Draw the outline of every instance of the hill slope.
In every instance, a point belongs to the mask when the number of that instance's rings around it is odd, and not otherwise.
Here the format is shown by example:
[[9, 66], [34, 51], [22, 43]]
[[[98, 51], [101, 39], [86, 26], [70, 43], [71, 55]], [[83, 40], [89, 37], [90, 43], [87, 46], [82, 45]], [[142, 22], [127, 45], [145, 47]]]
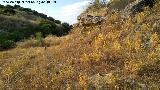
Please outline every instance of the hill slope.
[[[106, 7], [95, 8], [91, 7], [84, 13], [80, 17], [80, 22], [74, 27], [72, 32], [68, 35], [63, 37], [46, 37], [44, 41], [49, 43], [50, 47], [45, 48], [41, 47], [24, 47], [20, 46], [10, 51], [0, 52], [0, 87], [3, 89], [26, 89], [65, 90], [102, 90], [109, 90], [144, 89], [150, 88], [148, 89], [158, 90], [160, 86], [159, 82], [160, 78], [160, 35], [159, 31], [160, 23], [160, 3], [156, 2], [152, 8], [144, 8], [148, 6], [142, 6], [144, 7], [142, 11], [138, 12], [132, 16], [124, 17], [123, 10], [118, 11], [110, 12], [108, 8]], [[100, 14], [104, 17], [98, 16], [92, 16], [97, 12], [104, 12]], [[98, 19], [101, 22], [94, 22]], [[103, 17], [103, 20], [99, 19]], [[128, 7], [127, 11], [130, 9]], [[138, 3], [134, 5], [138, 5]]]
[[40, 13], [39, 13], [36, 11], [32, 10], [28, 8], [24, 8], [17, 5], [13, 6], [8, 5], [6, 6], [0, 5], [0, 41], [0, 50], [7, 49], [15, 46], [14, 42], [21, 41], [28, 38], [32, 36], [35, 36], [36, 33], [41, 32], [43, 37], [44, 37], [50, 34], [60, 36], [67, 34], [70, 30], [70, 25], [67, 23], [60, 23], [62, 22], [51, 17], [47, 17], [47, 15]]

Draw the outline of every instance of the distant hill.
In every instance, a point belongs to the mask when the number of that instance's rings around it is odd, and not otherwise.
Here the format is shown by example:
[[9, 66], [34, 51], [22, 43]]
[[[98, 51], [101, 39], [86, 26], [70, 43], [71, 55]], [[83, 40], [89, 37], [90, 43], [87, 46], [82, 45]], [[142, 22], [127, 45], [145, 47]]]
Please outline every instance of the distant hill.
[[11, 47], [14, 47], [14, 42], [20, 41], [24, 39], [26, 39], [32, 36], [36, 36], [34, 35], [38, 32], [41, 32], [43, 37], [44, 37], [50, 34], [60, 36], [67, 34], [70, 30], [70, 25], [67, 23], [60, 23], [62, 22], [46, 15], [42, 13], [38, 13], [38, 12], [29, 8], [24, 8], [18, 5], [11, 6], [9, 5], [6, 6], [0, 5], [0, 50], [7, 49]]

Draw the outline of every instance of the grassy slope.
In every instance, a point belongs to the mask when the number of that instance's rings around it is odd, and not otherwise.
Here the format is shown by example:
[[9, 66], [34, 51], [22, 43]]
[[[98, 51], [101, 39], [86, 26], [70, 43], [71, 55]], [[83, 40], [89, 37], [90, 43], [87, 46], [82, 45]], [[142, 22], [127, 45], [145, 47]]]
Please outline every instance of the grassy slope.
[[0, 27], [7, 30], [14, 29], [12, 28], [19, 29], [24, 28], [23, 24], [24, 25], [26, 25], [26, 26], [30, 24], [38, 24], [38, 20], [40, 20], [40, 17], [38, 15], [34, 15], [34, 14], [30, 12], [29, 14], [29, 11], [22, 11], [17, 8], [18, 9], [10, 9], [12, 10], [16, 13], [12, 14], [12, 13], [8, 11], [6, 14], [4, 11], [7, 7], [5, 6], [2, 7], [4, 8], [0, 8], [1, 15], [0, 13], [1, 24]]
[[31, 37], [37, 37], [36, 34], [37, 33], [41, 32], [41, 34], [43, 34], [38, 36], [47, 37], [45, 36], [52, 34], [50, 35], [55, 35], [60, 36], [68, 34], [69, 30], [70, 32], [71, 26], [67, 23], [60, 23], [62, 22], [46, 15], [30, 9], [28, 8], [24, 8], [16, 5], [12, 6], [8, 5], [6, 6], [0, 5], [0, 51], [5, 50], [12, 48], [13, 48], [17, 45], [14, 44], [19, 41], [22, 41]]
[[83, 27], [75, 27], [73, 31], [70, 35], [63, 37], [58, 38], [54, 37], [48, 37], [44, 40], [52, 45], [45, 50], [43, 47], [28, 47], [30, 48], [19, 47], [10, 51], [0, 52], [0, 88], [24, 89], [38, 89], [49, 90], [58, 89], [62, 90], [66, 89], [68, 90], [73, 89], [82, 90], [91, 89], [89, 90], [100, 89], [105, 89], [109, 88], [112, 89], [116, 87], [119, 88], [135, 88], [152, 87], [156, 90], [160, 87], [159, 81], [160, 79], [160, 38], [158, 28], [154, 23], [160, 19], [160, 5], [156, 5], [152, 10], [148, 9], [141, 13], [137, 14], [135, 18], [131, 18], [125, 21], [121, 20], [119, 13], [116, 13], [110, 16], [108, 20], [100, 26], [91, 26], [84, 29]]

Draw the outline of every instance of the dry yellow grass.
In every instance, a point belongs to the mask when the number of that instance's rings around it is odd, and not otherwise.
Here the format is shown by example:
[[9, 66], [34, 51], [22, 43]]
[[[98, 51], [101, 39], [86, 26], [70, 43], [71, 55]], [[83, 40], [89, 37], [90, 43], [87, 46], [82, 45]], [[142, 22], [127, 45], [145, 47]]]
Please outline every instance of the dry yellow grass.
[[[58, 37], [50, 36], [44, 39], [44, 41], [48, 47], [46, 48], [41, 46], [31, 47], [23, 47], [23, 45], [16, 48], [8, 51], [0, 52], [0, 89], [27, 90], [92, 90], [99, 90], [103, 89], [118, 90], [134, 89], [139, 90], [149, 88], [153, 90], [159, 90], [160, 86], [159, 82], [160, 78], [160, 38], [159, 33], [153, 26], [160, 18], [158, 15], [156, 18], [151, 16], [160, 13], [159, 4], [152, 9], [148, 9], [144, 12], [137, 14], [135, 18], [131, 18], [125, 21], [122, 21], [120, 16], [116, 13], [114, 15], [110, 15], [109, 20], [101, 25], [101, 30], [98, 26], [87, 27], [84, 31], [83, 27], [75, 27], [73, 31], [69, 35], [62, 37]], [[147, 12], [152, 12], [151, 14]]]

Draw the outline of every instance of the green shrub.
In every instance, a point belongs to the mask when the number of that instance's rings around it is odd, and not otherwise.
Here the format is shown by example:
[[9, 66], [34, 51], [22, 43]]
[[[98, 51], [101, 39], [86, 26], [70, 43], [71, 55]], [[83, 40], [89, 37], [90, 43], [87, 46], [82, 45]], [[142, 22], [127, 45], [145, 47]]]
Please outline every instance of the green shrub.
[[38, 28], [39, 31], [37, 32], [41, 32], [43, 36], [47, 36], [47, 35], [52, 33], [52, 30], [54, 27], [55, 26], [50, 23], [44, 20], [43, 20], [39, 23]]
[[60, 24], [61, 24], [61, 21], [57, 20], [55, 20], [55, 23]]
[[54, 22], [56, 20], [54, 18], [50, 17], [47, 18], [47, 19]]
[[15, 15], [16, 13], [16, 11], [11, 8], [8, 8], [4, 9], [2, 13], [5, 15]]
[[62, 27], [64, 28], [63, 33], [63, 34], [67, 34], [70, 30], [71, 26], [67, 23], [62, 23]]
[[15, 47], [15, 42], [11, 40], [1, 39], [0, 42], [0, 50], [10, 49], [11, 48]]
[[41, 45], [42, 45], [43, 41], [42, 37], [42, 33], [41, 32], [37, 32], [35, 35], [35, 39], [36, 39], [38, 44]]

